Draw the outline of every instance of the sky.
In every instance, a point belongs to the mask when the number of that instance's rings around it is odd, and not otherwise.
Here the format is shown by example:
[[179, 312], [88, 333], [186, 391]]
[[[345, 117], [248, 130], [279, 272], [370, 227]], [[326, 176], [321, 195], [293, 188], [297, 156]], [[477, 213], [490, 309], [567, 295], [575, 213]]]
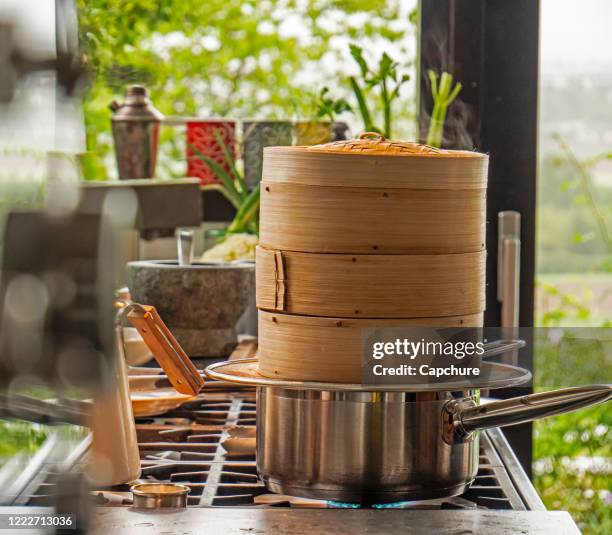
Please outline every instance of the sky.
[[612, 0], [541, 0], [541, 71], [543, 76], [556, 73], [563, 74], [606, 73], [612, 72]]

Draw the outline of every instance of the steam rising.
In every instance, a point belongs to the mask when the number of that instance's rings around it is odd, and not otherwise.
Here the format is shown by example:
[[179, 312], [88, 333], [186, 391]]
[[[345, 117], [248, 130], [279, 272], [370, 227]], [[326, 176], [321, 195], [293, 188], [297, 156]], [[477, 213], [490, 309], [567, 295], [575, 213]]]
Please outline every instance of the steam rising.
[[437, 28], [429, 31], [427, 37], [423, 39], [421, 72], [420, 76], [422, 81], [421, 86], [419, 124], [420, 137], [423, 142], [426, 138], [427, 131], [431, 118], [432, 103], [430, 82], [426, 74], [427, 70], [432, 69], [438, 74], [445, 72], [452, 74], [456, 82], [461, 82], [464, 88], [448, 109], [443, 132], [442, 146], [446, 148], [469, 150], [479, 150], [480, 140], [477, 135], [479, 130], [473, 108], [464, 99], [465, 92], [474, 88], [474, 81], [469, 79], [463, 79], [460, 72], [458, 73], [453, 60], [452, 45], [453, 36], [449, 35], [448, 28]]

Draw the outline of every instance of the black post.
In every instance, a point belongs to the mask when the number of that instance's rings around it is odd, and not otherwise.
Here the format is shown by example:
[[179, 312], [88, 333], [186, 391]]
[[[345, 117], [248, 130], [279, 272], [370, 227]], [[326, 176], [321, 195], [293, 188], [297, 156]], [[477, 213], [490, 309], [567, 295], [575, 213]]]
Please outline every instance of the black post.
[[[445, 137], [445, 147], [475, 149], [490, 154], [489, 183], [487, 197], [487, 306], [485, 316], [485, 326], [500, 326], [500, 307], [497, 299], [497, 213], [503, 210], [515, 210], [521, 213], [520, 326], [533, 327], [534, 317], [535, 234], [539, 32], [539, 0], [425, 0], [420, 2], [420, 91], [419, 128], [422, 139], [427, 128], [431, 101], [426, 69], [446, 70], [463, 84], [459, 103], [451, 104]], [[506, 434], [526, 471], [531, 475], [531, 425], [508, 428]], [[531, 366], [534, 355], [524, 355], [521, 363]]]

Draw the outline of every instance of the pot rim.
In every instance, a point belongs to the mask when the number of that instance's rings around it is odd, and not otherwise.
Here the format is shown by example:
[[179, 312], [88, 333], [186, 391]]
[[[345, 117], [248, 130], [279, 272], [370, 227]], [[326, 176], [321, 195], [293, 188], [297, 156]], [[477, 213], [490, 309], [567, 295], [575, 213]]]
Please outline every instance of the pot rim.
[[193, 271], [198, 270], [240, 270], [253, 271], [255, 268], [255, 260], [242, 260], [230, 262], [201, 262], [195, 261], [191, 264], [182, 266], [178, 264], [178, 260], [164, 259], [166, 260], [156, 260], [132, 261], [127, 263], [128, 267], [143, 269], [152, 268], [166, 270], [189, 270]]
[[205, 370], [205, 374], [212, 379], [263, 387], [278, 387], [290, 389], [328, 391], [379, 392], [425, 392], [454, 391], [472, 389], [498, 389], [521, 385], [529, 381], [532, 377], [531, 372], [525, 369], [505, 364], [483, 361], [480, 368], [488, 371], [482, 381], [469, 384], [462, 380], [439, 383], [405, 384], [388, 384], [372, 385], [341, 383], [301, 381], [293, 380], [282, 380], [265, 377], [258, 372], [258, 359], [252, 358], [220, 362], [208, 366]]

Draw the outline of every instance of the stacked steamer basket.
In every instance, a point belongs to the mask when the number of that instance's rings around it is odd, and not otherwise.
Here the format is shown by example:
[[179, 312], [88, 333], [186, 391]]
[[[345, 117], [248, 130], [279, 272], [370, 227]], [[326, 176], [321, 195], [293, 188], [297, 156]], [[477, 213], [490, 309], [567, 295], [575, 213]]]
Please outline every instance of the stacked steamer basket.
[[259, 309], [259, 374], [276, 379], [354, 383], [361, 383], [362, 328], [414, 325], [432, 327], [481, 326], [485, 300], [485, 209], [488, 156], [474, 152], [441, 150], [413, 143], [387, 140], [377, 135], [366, 134], [360, 139], [307, 147], [269, 147], [265, 149], [261, 193], [260, 244], [257, 253], [257, 305]]

